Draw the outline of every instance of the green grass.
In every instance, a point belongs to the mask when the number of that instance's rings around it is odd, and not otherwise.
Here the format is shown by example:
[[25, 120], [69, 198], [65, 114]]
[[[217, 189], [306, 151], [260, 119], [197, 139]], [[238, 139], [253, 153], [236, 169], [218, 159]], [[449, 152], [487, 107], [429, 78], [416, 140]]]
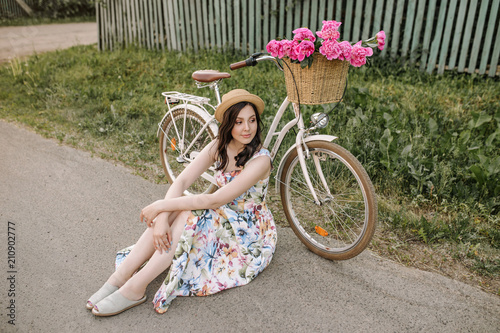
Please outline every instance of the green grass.
[[[413, 241], [449, 249], [449, 254], [477, 273], [498, 280], [500, 275], [500, 147], [500, 85], [498, 79], [450, 72], [443, 75], [428, 75], [403, 64], [395, 64], [378, 58], [372, 67], [349, 69], [349, 85], [345, 100], [331, 115], [331, 123], [324, 132], [339, 136], [337, 142], [352, 152], [366, 168], [379, 194], [379, 218], [382, 226], [404, 241]], [[213, 97], [208, 89], [197, 90], [190, 75], [196, 69], [213, 69], [228, 71], [229, 64], [245, 58], [233, 52], [163, 53], [129, 48], [121, 51], [98, 53], [93, 46], [82, 46], [36, 56], [23, 61], [14, 61], [0, 68], [0, 118], [26, 123], [43, 135], [57, 139], [61, 142], [92, 151], [102, 157], [118, 160], [131, 167], [139, 174], [159, 182], [164, 182], [157, 149], [156, 128], [165, 111], [161, 92], [173, 90]], [[232, 72], [232, 78], [224, 81], [222, 89], [245, 88], [261, 96], [266, 103], [268, 112], [277, 107], [286, 94], [282, 74], [270, 63], [263, 63], [255, 68], [247, 68]], [[323, 108], [316, 106], [305, 108], [306, 116]], [[274, 114], [264, 114], [264, 122], [268, 125]]]

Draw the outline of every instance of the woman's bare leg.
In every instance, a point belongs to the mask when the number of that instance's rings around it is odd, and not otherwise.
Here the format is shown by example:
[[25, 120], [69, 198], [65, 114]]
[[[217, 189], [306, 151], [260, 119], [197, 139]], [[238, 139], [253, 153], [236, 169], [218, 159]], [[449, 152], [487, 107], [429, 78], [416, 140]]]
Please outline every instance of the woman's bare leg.
[[189, 211], [185, 211], [178, 214], [171, 225], [172, 229], [172, 244], [171, 248], [172, 250], [167, 253], [163, 252], [155, 251], [153, 246], [152, 237], [150, 240], [150, 244], [153, 253], [147, 264], [138, 272], [129, 279], [119, 289], [122, 295], [131, 300], [137, 300], [143, 297], [148, 284], [169, 267], [171, 263], [179, 240], [184, 230], [187, 217], [188, 217]]
[[[141, 236], [123, 262], [118, 267], [114, 273], [110, 276], [107, 282], [114, 286], [121, 287], [128, 281], [144, 262], [151, 258], [155, 252], [153, 241], [153, 227], [148, 227]], [[172, 212], [169, 216], [170, 224], [173, 224], [180, 212]]]

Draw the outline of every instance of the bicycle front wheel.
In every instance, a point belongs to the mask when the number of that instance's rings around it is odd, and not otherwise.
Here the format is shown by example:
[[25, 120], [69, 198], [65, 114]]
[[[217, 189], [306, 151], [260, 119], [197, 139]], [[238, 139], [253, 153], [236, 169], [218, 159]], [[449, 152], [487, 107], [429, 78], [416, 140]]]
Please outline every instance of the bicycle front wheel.
[[[193, 159], [200, 153], [203, 148], [216, 137], [209, 125], [204, 131], [201, 131], [206, 122], [203, 118], [197, 111], [197, 107], [189, 104], [174, 107], [171, 111], [171, 114], [167, 116], [161, 126], [160, 136], [159, 140], [160, 144], [160, 157], [164, 170], [169, 182], [172, 183], [176, 178]], [[187, 195], [191, 194], [208, 193], [215, 191], [216, 186], [201, 176], [183, 193]]]
[[374, 233], [377, 219], [377, 206], [374, 188], [366, 172], [360, 163], [350, 152], [336, 144], [324, 141], [312, 141], [307, 143], [309, 154], [305, 154], [307, 171], [319, 202], [315, 201], [305, 179], [296, 150], [292, 151], [285, 162], [280, 181], [281, 198], [285, 214], [293, 230], [300, 240], [313, 252], [323, 257], [333, 260], [343, 260], [351, 258], [362, 252], [369, 243]]

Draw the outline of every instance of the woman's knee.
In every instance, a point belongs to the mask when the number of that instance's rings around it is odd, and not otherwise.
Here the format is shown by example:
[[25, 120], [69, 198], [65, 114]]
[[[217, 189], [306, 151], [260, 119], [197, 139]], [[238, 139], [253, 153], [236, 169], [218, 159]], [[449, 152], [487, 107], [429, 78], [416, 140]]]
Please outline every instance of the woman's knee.
[[189, 216], [190, 211], [179, 211], [175, 219], [172, 223], [172, 227], [179, 228], [184, 228], [185, 225]]

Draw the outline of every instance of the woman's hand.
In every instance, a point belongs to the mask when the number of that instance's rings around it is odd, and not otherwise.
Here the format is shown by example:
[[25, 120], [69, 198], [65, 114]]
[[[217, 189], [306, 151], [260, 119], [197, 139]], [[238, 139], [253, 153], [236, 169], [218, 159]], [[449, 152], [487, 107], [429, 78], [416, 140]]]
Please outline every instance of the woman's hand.
[[155, 218], [160, 214], [161, 210], [161, 208], [164, 204], [164, 200], [158, 200], [147, 206], [141, 210], [140, 219], [141, 222], [145, 222], [149, 228], [150, 227], [151, 227]]
[[170, 250], [172, 242], [172, 236], [171, 227], [168, 221], [168, 214], [164, 213], [164, 214], [159, 215], [155, 222], [153, 229], [153, 241], [155, 249], [162, 253], [163, 251], [167, 252]]

